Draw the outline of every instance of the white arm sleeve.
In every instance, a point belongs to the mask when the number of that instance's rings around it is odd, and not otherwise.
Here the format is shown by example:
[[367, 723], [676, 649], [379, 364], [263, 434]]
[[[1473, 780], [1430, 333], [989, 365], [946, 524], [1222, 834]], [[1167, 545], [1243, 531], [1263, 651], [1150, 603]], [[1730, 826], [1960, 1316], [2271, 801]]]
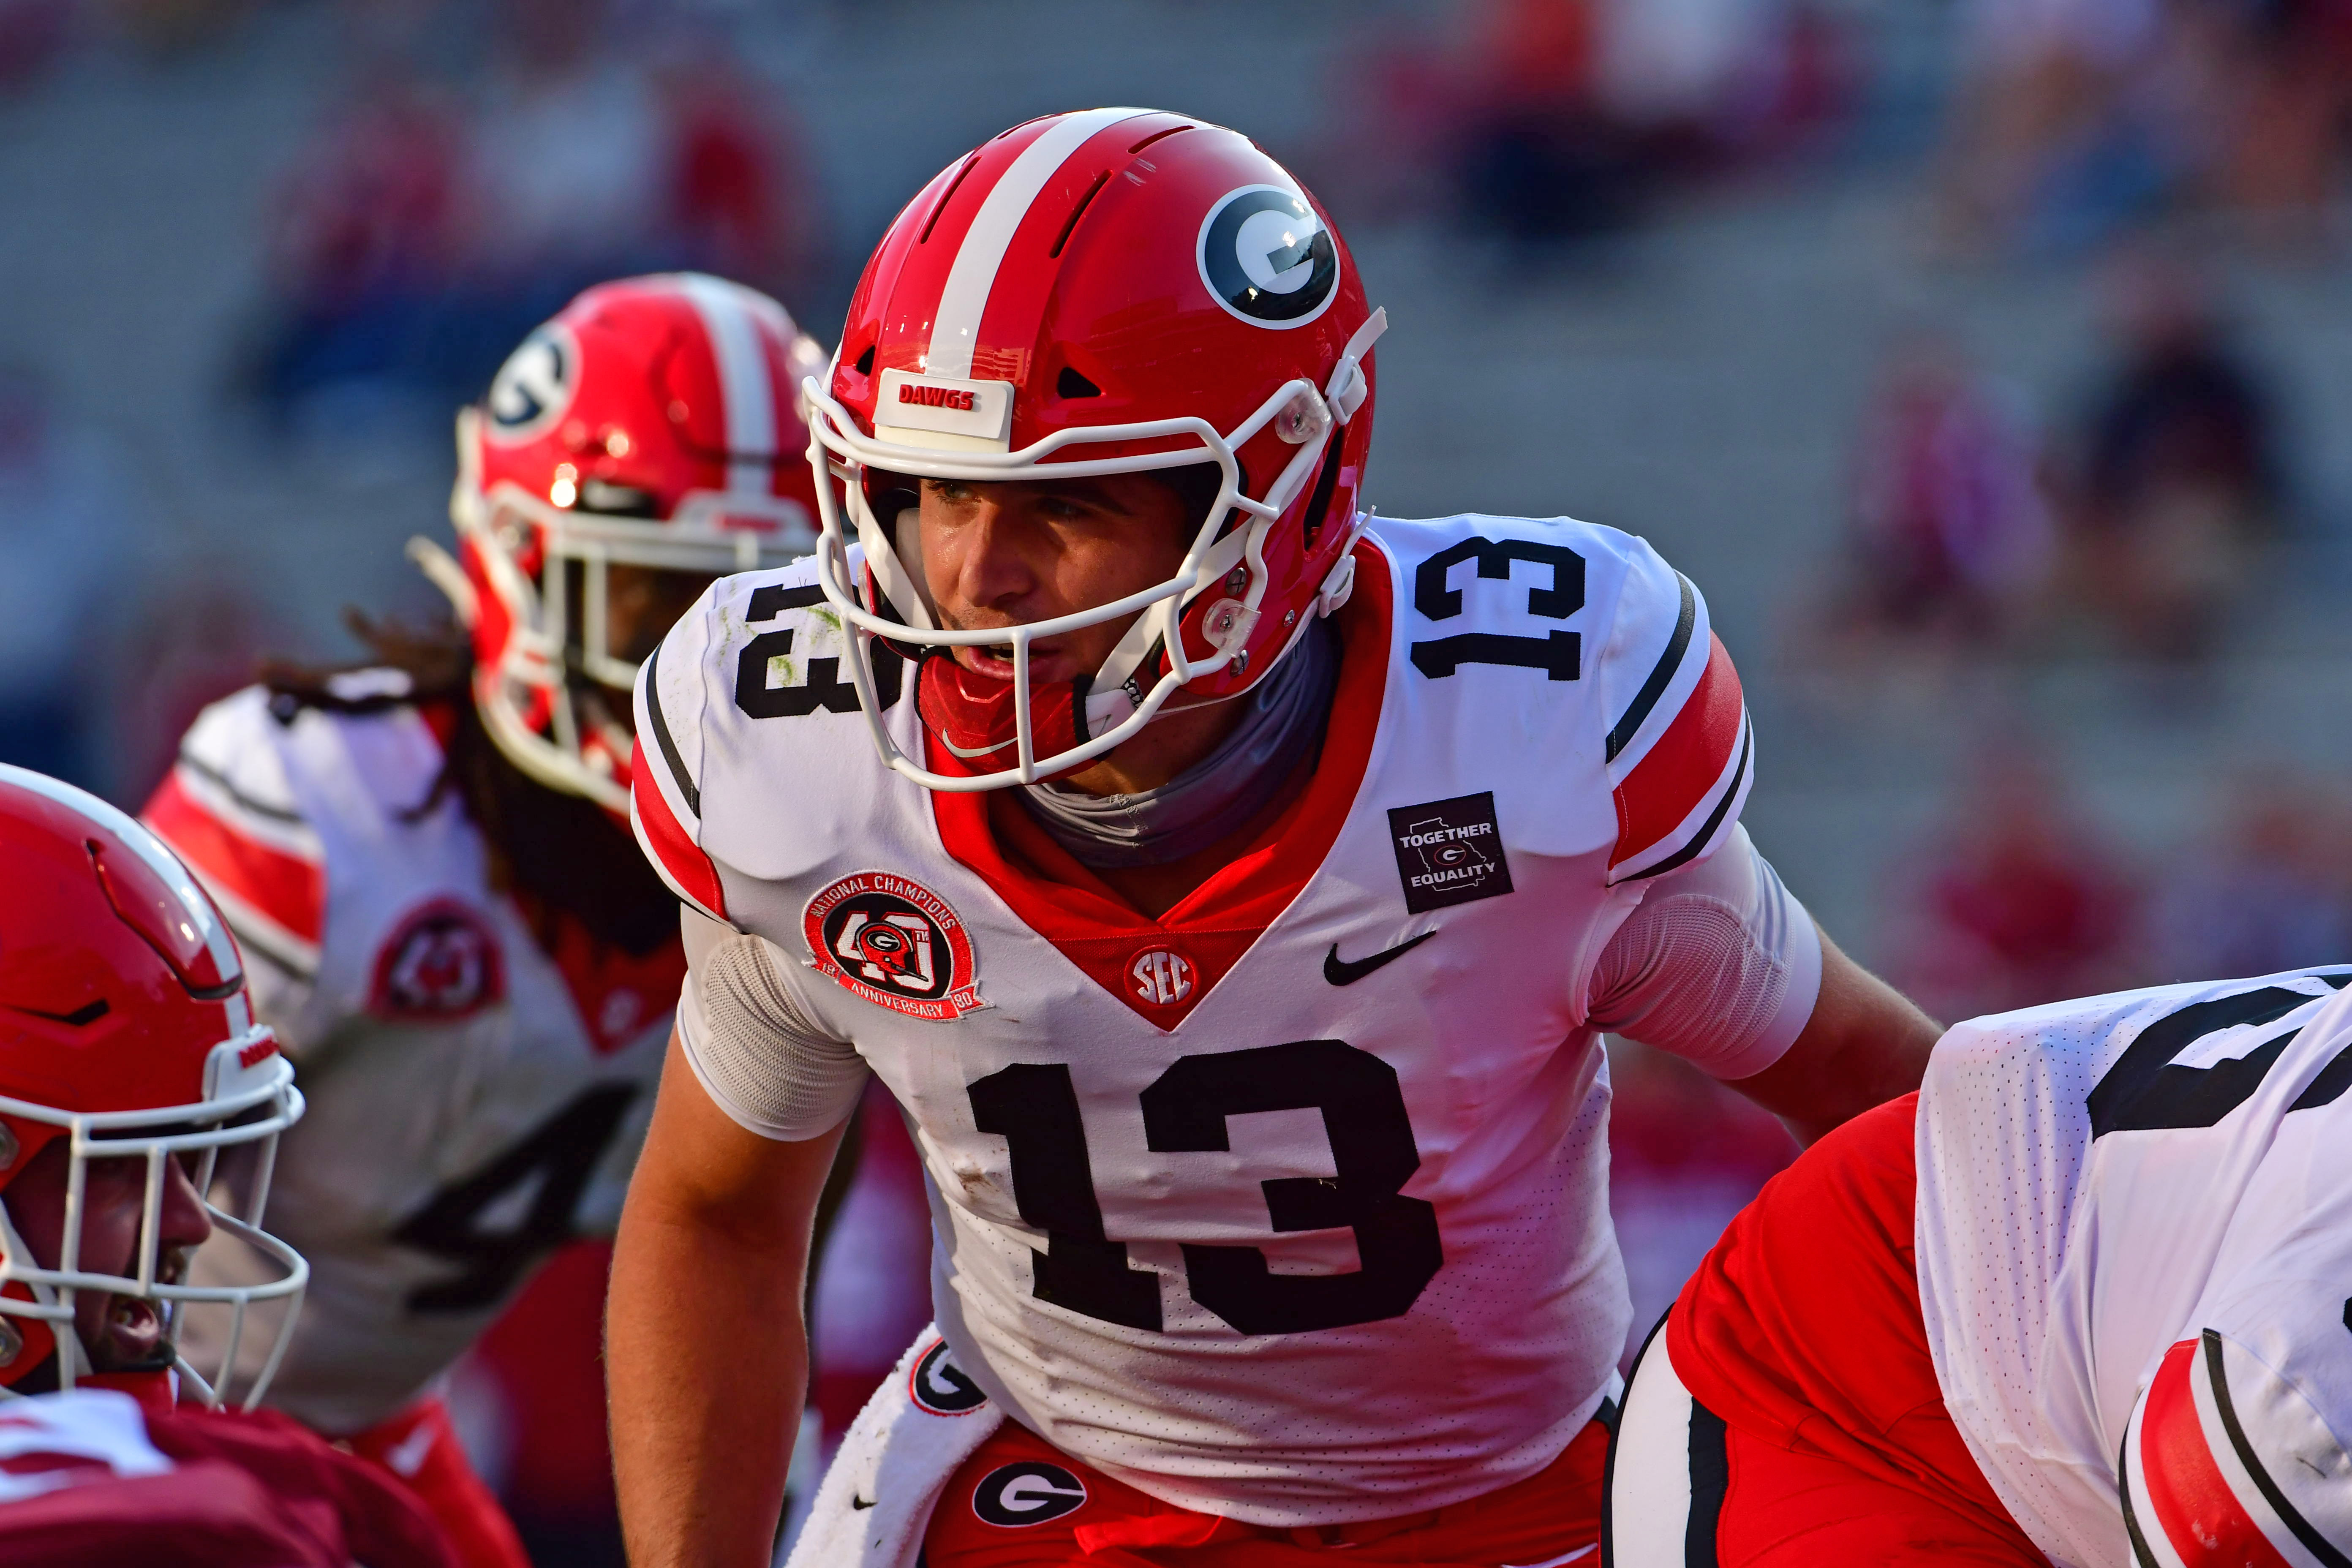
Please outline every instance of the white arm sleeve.
[[1737, 1080], [1764, 1070], [1784, 1055], [1810, 1018], [1819, 994], [1822, 957], [1816, 924], [1738, 826], [1717, 853], [1659, 878], [1605, 948], [1588, 989], [1588, 1023], [1684, 1058], [1715, 1078]]
[[851, 1044], [832, 1038], [805, 1018], [786, 990], [776, 968], [791, 960], [763, 938], [740, 933], [683, 904], [680, 921], [688, 965], [677, 1017], [681, 1047], [700, 1085], [723, 1111], [749, 1131], [780, 1142], [799, 1142], [817, 1137], [839, 1124], [855, 1110], [868, 1077], [868, 1068]]

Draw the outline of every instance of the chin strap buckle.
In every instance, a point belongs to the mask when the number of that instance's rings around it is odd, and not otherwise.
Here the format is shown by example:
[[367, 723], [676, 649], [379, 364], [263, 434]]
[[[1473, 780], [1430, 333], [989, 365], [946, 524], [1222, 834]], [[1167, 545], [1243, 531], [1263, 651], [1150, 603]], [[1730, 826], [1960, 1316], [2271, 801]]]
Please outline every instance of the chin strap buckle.
[[1369, 510], [1358, 516], [1343, 545], [1339, 560], [1319, 587], [1315, 602], [1317, 617], [1323, 618], [1335, 614], [1348, 603], [1352, 594], [1356, 569], [1355, 548], [1372, 521], [1372, 513]]
[[1350, 422], [1370, 394], [1370, 384], [1360, 366], [1388, 326], [1384, 309], [1376, 309], [1347, 343], [1326, 388], [1325, 398], [1338, 422], [1343, 426]]

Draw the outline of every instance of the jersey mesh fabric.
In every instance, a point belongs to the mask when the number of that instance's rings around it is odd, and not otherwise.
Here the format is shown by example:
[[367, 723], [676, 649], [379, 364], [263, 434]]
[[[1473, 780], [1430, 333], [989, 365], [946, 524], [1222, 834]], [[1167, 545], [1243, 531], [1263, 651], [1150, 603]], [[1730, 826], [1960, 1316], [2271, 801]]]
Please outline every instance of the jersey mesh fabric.
[[[2131, 1413], [2170, 1347], [2210, 1328], [2262, 1341], [2266, 1358], [2345, 1338], [2341, 1259], [2352, 1110], [2343, 1077], [2352, 1061], [2352, 1000], [2342, 971], [2294, 973], [2110, 994], [1965, 1022], [1937, 1044], [1920, 1094], [1916, 1252], [1924, 1320], [1948, 1408], [2008, 1510], [2056, 1563], [2117, 1562], [2117, 1465]], [[2265, 1279], [2280, 1289], [2244, 1318], [2235, 1306]]]
[[1737, 826], [1718, 853], [1662, 877], [1605, 947], [1591, 984], [1589, 1018], [1592, 1025], [1682, 1057], [1720, 1079], [1741, 1079], [1762, 1071], [1784, 1055], [1811, 1015], [1819, 993], [1822, 956], [1814, 921], [1749, 840], [1744, 826]]
[[680, 1042], [691, 1068], [711, 1100], [740, 1125], [765, 1138], [792, 1142], [814, 1138], [841, 1123], [856, 1107], [869, 1074], [854, 1047], [828, 1037], [804, 1018], [777, 978], [772, 965], [783, 955], [759, 937], [727, 932], [714, 941], [697, 927], [726, 931], [708, 918], [681, 907], [688, 935], [689, 970], [678, 1012]]
[[[607, 1233], [616, 1220], [665, 1052], [679, 955], [667, 943], [645, 955], [593, 941], [577, 922], [503, 891], [491, 875], [489, 845], [454, 794], [434, 792], [446, 760], [428, 714], [404, 703], [359, 712], [301, 705], [283, 718], [257, 686], [208, 707], [188, 733], [175, 773], [147, 808], [168, 842], [194, 848], [232, 899], [226, 920], [253, 960], [253, 1004], [301, 1070], [310, 1109], [280, 1142], [269, 1196], [269, 1223], [312, 1267], [299, 1326], [270, 1391], [270, 1404], [328, 1433], [362, 1432], [405, 1409], [457, 1360], [552, 1247], [568, 1235]], [[238, 1247], [206, 1247], [191, 1265], [197, 1283], [249, 1283], [256, 1256]], [[189, 1317], [183, 1345], [204, 1365], [228, 1317]], [[247, 1332], [240, 1355], [256, 1370], [268, 1338]], [[300, 955], [277, 938], [289, 930], [310, 933]]]

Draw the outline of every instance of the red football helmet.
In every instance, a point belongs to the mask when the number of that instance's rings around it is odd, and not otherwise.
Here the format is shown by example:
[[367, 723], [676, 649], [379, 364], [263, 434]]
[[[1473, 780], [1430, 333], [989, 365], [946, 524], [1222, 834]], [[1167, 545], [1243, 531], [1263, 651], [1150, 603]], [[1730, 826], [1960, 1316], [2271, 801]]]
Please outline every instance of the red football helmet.
[[620, 647], [611, 617], [614, 566], [712, 576], [805, 555], [815, 538], [812, 484], [795, 387], [824, 366], [824, 353], [772, 299], [730, 281], [688, 273], [635, 278], [591, 288], [526, 340], [500, 369], [481, 405], [463, 409], [457, 419], [459, 470], [450, 506], [459, 542], [457, 560], [420, 539], [409, 552], [451, 598], [475, 643], [475, 696], [488, 732], [515, 765], [541, 782], [625, 813], [631, 742], [625, 721], [642, 647], [668, 625], [628, 627], [639, 647]]
[[[1051, 115], [1008, 131], [943, 171], [902, 211], [868, 264], [853, 300], [827, 388], [808, 386], [821, 521], [820, 579], [828, 601], [856, 628], [850, 665], [875, 741], [889, 766], [935, 790], [973, 790], [1030, 782], [1071, 769], [1129, 739], [1181, 689], [1188, 706], [1244, 692], [1347, 594], [1372, 420], [1370, 352], [1386, 320], [1369, 307], [1348, 250], [1317, 203], [1291, 175], [1239, 133], [1181, 116], [1134, 108]], [[921, 574], [904, 476], [1002, 481], [1136, 472], [1214, 463], [1223, 482], [1176, 575], [1150, 590], [1078, 614], [985, 632], [940, 630]], [[1009, 644], [1015, 679], [975, 687], [950, 658], [923, 658], [921, 712], [958, 757], [1005, 764], [971, 777], [939, 774], [900, 752], [881, 724], [872, 663], [875, 638], [910, 650]], [[1032, 690], [1027, 670], [1030, 641], [1132, 616], [1133, 625], [1091, 679]]]
[[[159, 837], [112, 805], [49, 777], [0, 763], [0, 1196], [52, 1141], [70, 1140], [58, 1266], [40, 1268], [5, 1209], [0, 1209], [0, 1385], [19, 1384], [56, 1355], [57, 1382], [66, 1388], [90, 1373], [87, 1353], [72, 1328], [77, 1291], [100, 1291], [152, 1302], [169, 1343], [186, 1303], [226, 1305], [234, 1314], [217, 1374], [209, 1382], [182, 1361], [177, 1368], [207, 1403], [220, 1404], [252, 1304], [285, 1300], [270, 1352], [242, 1403], [257, 1404], [284, 1351], [308, 1278], [308, 1264], [288, 1245], [258, 1229], [278, 1133], [301, 1115], [302, 1099], [270, 1030], [252, 1021], [237, 948], [210, 900]], [[196, 1192], [209, 1195], [220, 1149], [258, 1145], [242, 1218], [205, 1205], [208, 1218], [271, 1265], [278, 1277], [257, 1285], [198, 1287], [167, 1279], [159, 1226], [169, 1158], [188, 1154]], [[80, 1268], [80, 1211], [91, 1161], [130, 1159], [145, 1162], [144, 1217], [131, 1273], [111, 1274]]]

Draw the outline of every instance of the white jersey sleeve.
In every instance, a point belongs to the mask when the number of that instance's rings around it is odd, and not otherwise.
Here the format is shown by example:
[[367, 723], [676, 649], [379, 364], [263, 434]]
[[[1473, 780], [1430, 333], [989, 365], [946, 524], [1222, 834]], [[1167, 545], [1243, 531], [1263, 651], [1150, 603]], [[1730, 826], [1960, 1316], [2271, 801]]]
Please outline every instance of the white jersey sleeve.
[[1995, 1491], [2032, 1541], [2061, 1565], [2129, 1564], [2117, 1466], [2130, 1426], [2174, 1349], [2216, 1332], [2292, 1384], [2324, 1418], [2352, 1429], [2352, 1350], [2344, 1320], [2352, 1242], [2352, 973], [2319, 971], [2122, 994], [1973, 1020], [1951, 1029], [1934, 1051], [1920, 1098], [1916, 1248], [1927, 1336], [1948, 1410]]
[[264, 688], [248, 688], [205, 709], [184, 739], [173, 766], [142, 811], [142, 819], [172, 846], [212, 895], [242, 948], [256, 1010], [277, 1031], [281, 1047], [298, 1062], [336, 1023], [333, 1001], [318, 987], [327, 909], [326, 853], [290, 784]]
[[1613, 883], [1658, 877], [1713, 853], [1727, 841], [1753, 781], [1753, 738], [1736, 668], [1712, 627], [1704, 599], [1687, 579], [1666, 564], [1645, 542], [1628, 541], [1626, 569], [1593, 669], [1610, 722], [1601, 743], [1620, 830], [1608, 873]]
[[1682, 1057], [1720, 1079], [1738, 1080], [1762, 1071], [1784, 1056], [1810, 1018], [1819, 994], [1822, 959], [1819, 933], [1811, 917], [1737, 824], [1722, 851], [1658, 877], [1639, 907], [1611, 939], [1593, 977], [1588, 1016], [1594, 1026]]

